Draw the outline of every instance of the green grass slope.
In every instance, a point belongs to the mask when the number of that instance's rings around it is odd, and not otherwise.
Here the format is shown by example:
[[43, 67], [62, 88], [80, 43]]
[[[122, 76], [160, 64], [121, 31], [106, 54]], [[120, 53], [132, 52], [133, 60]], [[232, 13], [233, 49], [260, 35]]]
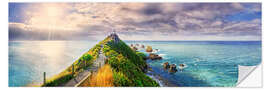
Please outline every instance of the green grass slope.
[[122, 86], [141, 87], [155, 87], [160, 85], [155, 81], [143, 73], [147, 67], [147, 65], [146, 62], [142, 58], [146, 56], [142, 53], [134, 51], [127, 45], [122, 41], [120, 39], [120, 42], [116, 43], [112, 40], [108, 40], [104, 45], [103, 52], [104, 50], [105, 55], [108, 59], [107, 62], [113, 69], [114, 85], [117, 86]]
[[94, 60], [96, 60], [97, 57], [98, 59], [98, 55], [99, 51], [101, 48], [100, 44], [98, 44], [96, 45], [87, 52], [85, 53], [79, 58], [71, 65], [66, 69], [60, 73], [51, 77], [47, 80], [46, 79], [46, 83], [41, 85], [43, 87], [52, 87], [64, 85], [66, 83], [70, 80], [77, 76], [79, 72], [81, 72], [91, 66]]
[[109, 37], [108, 37], [103, 40], [97, 44], [87, 52], [84, 54], [82, 56], [66, 69], [62, 72], [54, 76], [47, 80], [46, 79], [46, 83], [41, 85], [42, 86], [50, 87], [51, 86], [61, 86], [68, 82], [70, 80], [77, 76], [78, 74], [92, 65], [94, 60], [98, 58], [99, 51], [103, 49], [103, 52], [107, 58], [106, 63], [110, 65], [112, 67], [113, 71], [113, 82], [114, 86], [135, 87], [155, 87], [159, 86], [159, 84], [144, 73], [146, 71], [147, 65], [146, 61], [142, 59], [146, 57], [143, 53], [134, 51], [127, 45], [122, 41], [121, 40], [117, 43], [116, 43]]

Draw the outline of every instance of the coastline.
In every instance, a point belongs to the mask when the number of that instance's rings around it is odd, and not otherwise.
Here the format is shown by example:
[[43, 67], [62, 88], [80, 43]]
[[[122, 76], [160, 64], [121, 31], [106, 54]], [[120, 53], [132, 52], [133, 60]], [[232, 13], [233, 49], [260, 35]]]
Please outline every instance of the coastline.
[[[159, 83], [160, 87], [179, 87], [179, 86], [173, 83], [172, 83], [158, 74], [153, 71], [152, 72], [152, 68], [147, 62], [147, 72], [145, 74], [154, 80], [158, 83]], [[145, 48], [140, 48], [138, 49], [143, 49], [145, 52]], [[151, 59], [146, 59], [146, 61], [149, 60]], [[158, 52], [157, 50], [155, 53]]]
[[161, 76], [157, 74], [151, 70], [152, 68], [148, 65], [147, 73], [145, 73], [145, 74], [154, 80], [158, 83], [159, 83], [160, 87], [179, 87], [179, 86], [173, 83], [172, 83]]
[[[144, 74], [148, 76], [157, 82], [160, 86], [161, 87], [180, 87], [175, 84], [170, 82], [158, 74], [156, 74], [153, 70], [152, 72], [152, 67], [150, 67], [150, 66], [147, 62], [147, 66], [146, 71], [148, 71]], [[144, 51], [147, 49], [143, 48], [139, 48], [139, 49], [143, 49]], [[146, 61], [148, 60], [150, 59], [146, 59]], [[158, 52], [157, 50], [156, 52]]]

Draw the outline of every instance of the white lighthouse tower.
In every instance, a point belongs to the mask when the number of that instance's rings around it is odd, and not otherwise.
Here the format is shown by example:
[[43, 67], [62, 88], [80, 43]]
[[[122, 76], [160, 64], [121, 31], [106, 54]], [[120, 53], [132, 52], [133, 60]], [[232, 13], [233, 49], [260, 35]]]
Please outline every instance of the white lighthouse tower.
[[117, 43], [120, 41], [120, 40], [117, 34], [116, 35], [116, 31], [113, 29], [111, 30], [113, 30], [111, 34], [108, 36]]

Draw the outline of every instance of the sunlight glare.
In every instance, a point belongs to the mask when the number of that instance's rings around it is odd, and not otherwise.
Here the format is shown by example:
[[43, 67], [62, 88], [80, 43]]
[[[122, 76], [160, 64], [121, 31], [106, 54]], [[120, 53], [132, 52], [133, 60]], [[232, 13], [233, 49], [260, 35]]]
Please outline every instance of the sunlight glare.
[[[64, 6], [56, 4], [42, 4], [36, 7], [39, 7], [33, 11], [30, 12], [26, 12], [30, 17], [31, 18], [27, 21], [28, 25], [35, 29], [42, 30], [47, 30], [51, 31], [58, 30], [73, 30], [77, 29], [76, 25], [66, 21], [66, 16], [68, 15], [67, 11]], [[33, 6], [32, 8], [34, 8]]]

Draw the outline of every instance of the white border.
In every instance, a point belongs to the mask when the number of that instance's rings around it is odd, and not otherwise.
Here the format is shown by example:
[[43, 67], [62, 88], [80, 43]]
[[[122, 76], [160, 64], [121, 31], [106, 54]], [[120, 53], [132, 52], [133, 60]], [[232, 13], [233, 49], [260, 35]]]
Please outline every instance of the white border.
[[[226, 89], [224, 90], [231, 89], [248, 89], [246, 88], [146, 88], [148, 87], [142, 88], [9, 88], [8, 85], [8, 34], [8, 26], [7, 28], [8, 22], [8, 1], [6, 0], [1, 0], [0, 7], [1, 11], [0, 22], [1, 26], [0, 33], [0, 39], [1, 41], [0, 46], [1, 64], [0, 62], [1, 71], [0, 82], [1, 88], [2, 90], [7, 89], [20, 89], [24, 90], [35, 89], [33, 90], [40, 89], [55, 89], [53, 90], [60, 89], [70, 90], [79, 89], [87, 89], [85, 90], [94, 89], [107, 89], [124, 90], [128, 89], [132, 90], [141, 89], [175, 89], [173, 90], [180, 89], [195, 89], [193, 90], [202, 89], [210, 89], [214, 90], [219, 89]], [[263, 48], [262, 49], [263, 53], [262, 54], [263, 58], [262, 62], [263, 68], [263, 88], [252, 88], [255, 89], [264, 89], [268, 90], [270, 89], [270, 85], [268, 85], [270, 80], [270, 70], [267, 69], [270, 68], [269, 62], [270, 58], [270, 34], [270, 27], [269, 29], [270, 24], [269, 19], [270, 21], [270, 12], [269, 14], [270, 5], [269, 0], [166, 0], [167, 3], [168, 2], [262, 2], [263, 9], [262, 20], [262, 29], [263, 34], [262, 38], [263, 44], [262, 43]], [[164, 2], [165, 0], [124, 0], [118, 1], [120, 0], [49, 0], [43, 1], [45, 0], [8, 0], [11, 2], [62, 2]]]
[[235, 87], [262, 87], [262, 66], [261, 64], [256, 66], [255, 66], [253, 70], [247, 75], [249, 76], [247, 76], [241, 81], [240, 82], [238, 81], [239, 82], [237, 86]]

